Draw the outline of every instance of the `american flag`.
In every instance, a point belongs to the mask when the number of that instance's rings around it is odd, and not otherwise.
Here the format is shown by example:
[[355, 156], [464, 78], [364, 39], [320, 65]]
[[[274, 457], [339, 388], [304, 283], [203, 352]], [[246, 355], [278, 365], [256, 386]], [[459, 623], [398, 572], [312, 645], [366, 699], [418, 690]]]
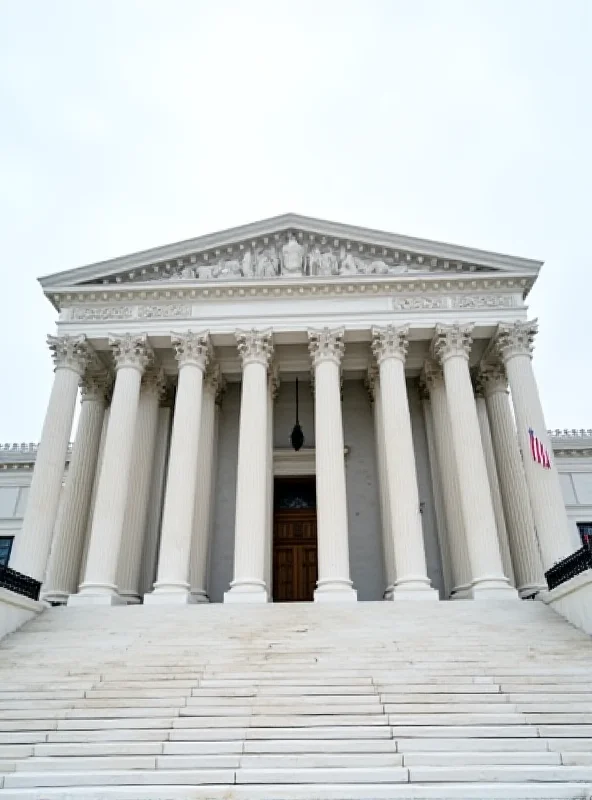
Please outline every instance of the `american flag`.
[[531, 453], [534, 460], [546, 469], [550, 469], [551, 467], [550, 456], [548, 451], [545, 447], [542, 442], [535, 434], [532, 428], [529, 428], [529, 436]]

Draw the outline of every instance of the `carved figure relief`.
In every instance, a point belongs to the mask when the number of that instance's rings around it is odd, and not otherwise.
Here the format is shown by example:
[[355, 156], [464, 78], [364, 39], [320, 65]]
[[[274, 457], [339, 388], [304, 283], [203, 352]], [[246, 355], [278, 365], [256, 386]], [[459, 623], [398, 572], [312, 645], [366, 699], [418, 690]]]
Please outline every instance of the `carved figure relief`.
[[[325, 238], [302, 242], [292, 233], [276, 235], [274, 243], [270, 244], [267, 239], [246, 243], [240, 246], [244, 251], [239, 258], [221, 258], [207, 262], [208, 255], [203, 258], [206, 263], [180, 266], [170, 271], [170, 265], [166, 266], [169, 279], [174, 281], [195, 280], [205, 280], [268, 279], [273, 278], [306, 276], [319, 277], [365, 275], [393, 275], [410, 272], [422, 272], [426, 269], [417, 263], [406, 263], [401, 259], [395, 260], [391, 257], [385, 260], [374, 255], [374, 247], [369, 254], [360, 249], [360, 253], [355, 255], [350, 248], [336, 241], [329, 245]], [[161, 272], [154, 280], [163, 280]]]

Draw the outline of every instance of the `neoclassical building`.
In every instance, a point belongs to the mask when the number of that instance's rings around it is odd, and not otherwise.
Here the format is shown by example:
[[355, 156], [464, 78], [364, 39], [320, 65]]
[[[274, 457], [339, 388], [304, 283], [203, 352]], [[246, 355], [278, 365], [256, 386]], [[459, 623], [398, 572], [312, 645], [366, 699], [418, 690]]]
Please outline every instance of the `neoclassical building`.
[[[531, 434], [552, 454], [531, 361], [537, 326], [527, 315], [526, 298], [540, 271], [540, 262], [287, 214], [280, 217], [41, 278], [42, 289], [59, 314], [56, 334], [47, 338], [56, 369], [24, 518], [9, 561], [12, 569], [43, 583], [42, 597], [54, 603], [87, 604], [227, 602], [486, 599], [531, 597], [546, 587], [544, 572], [580, 547], [575, 528], [569, 524], [554, 455], [548, 468], [532, 457]], [[69, 437], [79, 395], [80, 413], [74, 447], [68, 456]]]

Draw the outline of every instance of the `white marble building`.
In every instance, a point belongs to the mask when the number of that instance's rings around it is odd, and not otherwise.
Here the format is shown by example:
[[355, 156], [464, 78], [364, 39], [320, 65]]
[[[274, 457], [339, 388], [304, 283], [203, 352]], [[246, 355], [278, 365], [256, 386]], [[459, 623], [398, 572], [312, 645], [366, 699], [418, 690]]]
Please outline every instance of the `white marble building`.
[[[592, 523], [592, 437], [590, 432], [547, 433], [531, 362], [537, 322], [529, 321], [525, 301], [542, 263], [287, 214], [261, 222], [42, 278], [42, 288], [59, 313], [57, 334], [48, 338], [56, 369], [40, 445], [0, 450], [0, 537], [15, 537], [9, 566], [42, 582], [45, 599], [72, 604], [317, 601], [530, 597], [545, 586], [544, 571], [580, 547], [578, 524]], [[530, 457], [529, 427], [554, 454], [547, 470]], [[290, 435], [296, 420], [296, 377], [299, 383], [299, 420], [306, 438], [300, 451], [290, 447]], [[80, 385], [81, 410], [72, 454], [67, 446]]]

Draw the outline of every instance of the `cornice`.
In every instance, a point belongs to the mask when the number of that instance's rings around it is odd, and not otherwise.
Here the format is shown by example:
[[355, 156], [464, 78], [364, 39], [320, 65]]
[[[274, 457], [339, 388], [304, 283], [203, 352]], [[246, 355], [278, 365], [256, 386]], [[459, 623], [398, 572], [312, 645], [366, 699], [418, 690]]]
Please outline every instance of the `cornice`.
[[[161, 302], [226, 299], [279, 298], [365, 296], [396, 296], [400, 302], [398, 310], [417, 308], [413, 297], [422, 294], [437, 294], [442, 297], [456, 293], [464, 295], [501, 292], [509, 295], [519, 293], [523, 298], [534, 284], [535, 277], [527, 274], [503, 275], [495, 273], [485, 273], [480, 275], [442, 275], [366, 276], [358, 275], [352, 278], [334, 277], [326, 278], [314, 277], [286, 278], [266, 280], [210, 281], [170, 281], [98, 286], [73, 286], [55, 287], [47, 294], [57, 310], [82, 304], [89, 305], [126, 302], [145, 303], [148, 310], [141, 315], [147, 318], [159, 315], [149, 311], [150, 305]], [[123, 311], [120, 318], [125, 319]]]
[[292, 230], [299, 234], [319, 236], [366, 244], [371, 247], [392, 249], [429, 258], [443, 259], [450, 262], [510, 272], [526, 272], [535, 278], [542, 265], [541, 261], [512, 256], [479, 249], [401, 235], [378, 230], [343, 224], [289, 213], [275, 217], [155, 248], [41, 277], [39, 281], [45, 292], [49, 293], [58, 287], [104, 279], [124, 272], [150, 267], [156, 263], [177, 261], [190, 258], [200, 252], [226, 248], [241, 242]]

